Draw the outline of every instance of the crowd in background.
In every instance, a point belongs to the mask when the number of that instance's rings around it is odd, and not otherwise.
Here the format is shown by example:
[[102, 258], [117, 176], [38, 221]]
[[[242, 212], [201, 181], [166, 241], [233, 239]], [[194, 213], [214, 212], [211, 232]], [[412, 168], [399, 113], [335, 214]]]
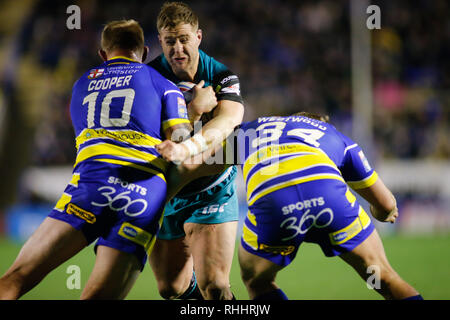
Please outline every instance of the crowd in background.
[[[245, 119], [250, 120], [263, 115], [286, 115], [303, 110], [328, 114], [337, 128], [351, 135], [352, 106], [351, 85], [351, 57], [349, 1], [216, 0], [212, 1], [187, 1], [198, 14], [203, 35], [203, 41], [200, 48], [228, 66], [239, 76], [246, 109]], [[81, 30], [66, 29], [66, 9], [69, 4], [64, 1], [29, 0], [22, 21], [17, 23], [18, 27], [11, 43], [12, 49], [2, 54], [4, 64], [0, 78], [4, 92], [13, 94], [14, 108], [22, 110], [25, 122], [34, 134], [29, 144], [32, 166], [72, 164], [75, 156], [74, 137], [69, 111], [71, 89], [75, 80], [83, 73], [101, 62], [97, 54], [99, 39], [103, 25], [109, 21], [122, 18], [134, 18], [142, 25], [152, 58], [161, 53], [156, 32], [156, 16], [163, 1], [71, 1], [81, 7]], [[449, 130], [450, 44], [450, 5], [446, 0], [424, 1], [376, 1], [381, 9], [381, 29], [371, 31], [372, 38], [374, 117], [374, 133], [376, 153], [382, 158], [419, 158], [448, 159], [450, 154]]]

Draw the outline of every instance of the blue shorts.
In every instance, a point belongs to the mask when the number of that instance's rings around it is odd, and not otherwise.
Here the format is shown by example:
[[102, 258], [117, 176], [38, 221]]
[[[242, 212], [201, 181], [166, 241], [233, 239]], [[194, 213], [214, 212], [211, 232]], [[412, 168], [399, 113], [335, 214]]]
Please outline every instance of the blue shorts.
[[360, 205], [345, 183], [337, 180], [318, 180], [292, 186], [275, 191], [264, 196], [258, 200], [250, 207], [244, 223], [241, 243], [244, 249], [253, 254], [257, 255], [283, 267], [292, 262], [302, 242], [311, 242], [319, 245], [326, 256], [335, 256], [353, 249], [361, 243], [373, 232], [374, 228], [370, 218]]
[[164, 214], [164, 219], [160, 230], [157, 236], [159, 239], [170, 240], [180, 238], [185, 236], [184, 227], [184, 223], [213, 224], [219, 224], [232, 221], [237, 221], [239, 217], [239, 208], [235, 185], [236, 167], [230, 167], [221, 175], [217, 181], [207, 188], [195, 194], [180, 197], [176, 197], [167, 203]]
[[72, 178], [59, 201], [48, 216], [66, 222], [76, 229], [82, 231], [88, 242], [91, 243], [98, 238], [95, 248], [99, 245], [110, 247], [136, 255], [144, 268], [147, 257], [156, 239], [155, 237], [160, 227], [166, 194], [166, 182], [159, 176], [133, 168], [107, 163], [95, 161], [86, 161], [81, 163], [74, 169]]

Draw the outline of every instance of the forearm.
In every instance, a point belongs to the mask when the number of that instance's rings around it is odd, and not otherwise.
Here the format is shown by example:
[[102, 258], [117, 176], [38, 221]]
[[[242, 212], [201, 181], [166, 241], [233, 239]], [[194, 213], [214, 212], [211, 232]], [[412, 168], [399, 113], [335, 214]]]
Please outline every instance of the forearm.
[[208, 147], [209, 148], [218, 144], [225, 140], [242, 121], [244, 112], [244, 108], [242, 104], [232, 101], [224, 100], [226, 101], [219, 101], [218, 105], [214, 111], [214, 117], [203, 126], [200, 132], [204, 138]]
[[354, 190], [360, 194], [371, 206], [371, 210], [372, 214], [377, 220], [384, 221], [388, 221], [393, 222], [391, 217], [398, 215], [397, 211], [397, 207], [396, 200], [394, 196], [390, 190], [386, 187], [381, 179], [378, 179], [373, 185], [367, 188], [360, 189]]

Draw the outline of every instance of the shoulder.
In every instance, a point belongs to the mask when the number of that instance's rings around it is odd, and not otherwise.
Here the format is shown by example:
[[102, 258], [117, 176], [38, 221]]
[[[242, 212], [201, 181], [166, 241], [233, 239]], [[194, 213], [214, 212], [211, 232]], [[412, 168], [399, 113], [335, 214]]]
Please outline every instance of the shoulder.
[[163, 54], [161, 54], [149, 62], [148, 65], [149, 66], [153, 68], [158, 69], [162, 68], [163, 62]]
[[152, 83], [154, 88], [161, 93], [162, 93], [168, 90], [178, 89], [176, 85], [171, 81], [162, 75], [158, 70], [153, 67], [149, 65], [144, 65], [145, 72], [147, 73], [148, 78], [151, 82]]
[[148, 63], [148, 67], [149, 66], [153, 68], [165, 77], [170, 79], [172, 80], [174, 76], [174, 75], [168, 62], [164, 56], [164, 54], [161, 54], [155, 58]]
[[100, 65], [89, 69], [80, 76], [74, 83], [72, 90], [74, 90], [83, 86], [89, 81], [94, 80], [97, 76], [101, 76], [105, 70], [106, 69], [104, 65]]
[[229, 71], [228, 67], [214, 58], [210, 56], [203, 51], [199, 50], [200, 59], [205, 67], [208, 71], [213, 77], [219, 74], [224, 72]]

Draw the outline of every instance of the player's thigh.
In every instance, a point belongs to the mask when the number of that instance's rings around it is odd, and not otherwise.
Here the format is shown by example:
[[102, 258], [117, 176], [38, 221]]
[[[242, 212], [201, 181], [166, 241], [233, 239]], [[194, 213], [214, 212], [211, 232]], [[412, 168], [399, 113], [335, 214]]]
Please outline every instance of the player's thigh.
[[183, 284], [190, 281], [192, 277], [193, 263], [189, 247], [186, 243], [184, 237], [169, 240], [161, 239], [157, 239], [150, 255], [149, 261], [158, 283], [159, 288], [163, 287], [169, 283], [172, 284], [179, 283]]
[[247, 284], [251, 282], [255, 283], [260, 282], [266, 283], [275, 281], [276, 274], [285, 267], [276, 264], [267, 259], [263, 258], [259, 256], [249, 252], [241, 244], [239, 245], [238, 256], [239, 264], [243, 281]]
[[203, 279], [206, 281], [212, 281], [219, 277], [228, 278], [232, 263], [236, 241], [236, 237], [237, 221], [233, 221], [217, 224], [207, 224], [185, 223], [184, 227], [194, 260], [194, 264], [199, 282]]
[[18, 272], [23, 276], [29, 277], [31, 282], [35, 281], [39, 281], [49, 272], [80, 251], [87, 245], [87, 241], [81, 231], [77, 230], [68, 224], [62, 221], [47, 217], [27, 241], [22, 248], [13, 264], [7, 272]]
[[97, 249], [97, 255], [95, 265], [81, 296], [81, 299], [124, 299], [131, 289], [139, 275], [141, 271], [142, 264], [136, 255], [113, 248], [99, 245]]
[[382, 242], [376, 230], [374, 230], [369, 237], [368, 237], [360, 244], [352, 250], [341, 254], [340, 257], [355, 269], [361, 277], [365, 279], [373, 273], [368, 268], [371, 266], [377, 268], [381, 268], [384, 270], [390, 270], [391, 268], [386, 256]]

